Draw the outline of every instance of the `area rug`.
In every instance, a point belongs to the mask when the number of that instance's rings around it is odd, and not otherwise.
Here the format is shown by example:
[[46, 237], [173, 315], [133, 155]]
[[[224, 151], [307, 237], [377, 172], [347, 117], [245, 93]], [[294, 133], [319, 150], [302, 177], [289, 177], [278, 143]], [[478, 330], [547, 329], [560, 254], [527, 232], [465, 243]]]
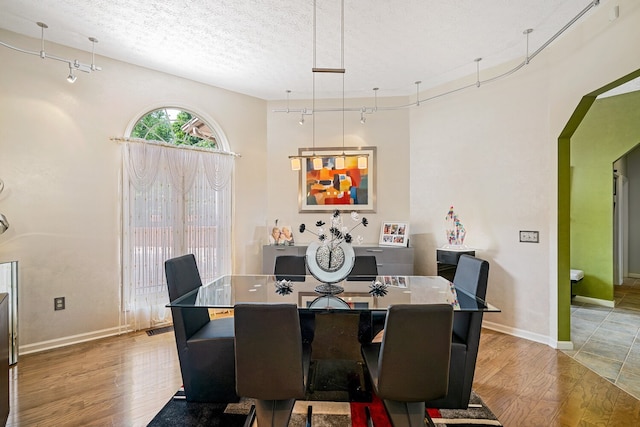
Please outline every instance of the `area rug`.
[[[239, 403], [221, 404], [187, 402], [184, 398], [184, 393], [180, 390], [161, 410], [149, 423], [147, 427], [172, 427], [178, 425], [196, 427], [205, 426], [242, 427], [253, 403], [252, 399], [242, 399]], [[367, 427], [365, 413], [369, 412], [376, 427], [391, 427], [382, 402], [374, 393], [370, 402], [342, 402], [298, 401], [295, 406], [289, 427], [304, 427], [306, 423], [307, 406], [312, 406], [312, 426], [317, 427]], [[427, 409], [437, 427], [462, 427], [466, 426], [483, 427], [503, 426], [480, 397], [473, 392], [468, 410]]]

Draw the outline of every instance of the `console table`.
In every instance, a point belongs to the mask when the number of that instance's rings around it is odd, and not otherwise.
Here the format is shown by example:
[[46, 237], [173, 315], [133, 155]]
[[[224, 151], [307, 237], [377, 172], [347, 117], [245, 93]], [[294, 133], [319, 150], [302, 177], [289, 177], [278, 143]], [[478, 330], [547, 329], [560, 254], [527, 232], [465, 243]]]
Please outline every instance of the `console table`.
[[[355, 256], [372, 255], [376, 257], [376, 260], [379, 276], [410, 276], [414, 274], [414, 249], [410, 247], [360, 246], [353, 245]], [[306, 256], [307, 245], [263, 245], [263, 255], [262, 274], [274, 274], [275, 257], [283, 255]]]

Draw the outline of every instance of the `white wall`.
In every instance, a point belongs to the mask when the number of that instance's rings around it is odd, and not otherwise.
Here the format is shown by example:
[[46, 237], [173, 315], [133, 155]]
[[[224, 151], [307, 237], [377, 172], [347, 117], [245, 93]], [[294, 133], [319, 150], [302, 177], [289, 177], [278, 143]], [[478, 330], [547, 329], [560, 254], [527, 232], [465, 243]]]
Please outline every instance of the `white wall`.
[[[234, 271], [241, 273], [260, 270], [261, 259], [252, 255], [260, 245], [254, 240], [256, 226], [265, 222], [265, 212], [254, 207], [266, 204], [266, 105], [264, 101], [100, 57], [96, 61], [104, 70], [88, 75], [80, 72], [73, 86], [65, 81], [68, 70], [65, 64], [15, 52], [3, 47], [0, 51], [2, 74], [0, 81], [0, 177], [6, 184], [5, 192], [0, 196], [0, 211], [8, 217], [12, 227], [0, 237], [0, 261], [19, 260], [19, 330], [21, 351], [112, 332], [117, 328], [119, 319], [119, 188], [120, 146], [108, 138], [123, 135], [127, 125], [146, 111], [169, 104], [181, 106], [215, 119], [226, 135], [232, 150], [243, 155], [236, 163], [235, 186], [236, 195], [234, 224]], [[0, 39], [13, 45], [37, 50], [39, 41], [0, 30]], [[90, 55], [48, 43], [47, 50], [60, 56], [86, 58]], [[66, 296], [66, 310], [53, 312], [53, 297]]]
[[[411, 221], [414, 245], [421, 261], [418, 273], [435, 273], [435, 248], [444, 244], [444, 217], [450, 204], [454, 205], [468, 232], [466, 244], [477, 249], [477, 255], [491, 261], [488, 301], [502, 309], [502, 313], [486, 315], [485, 320], [502, 330], [554, 345], [557, 334], [557, 139], [582, 96], [640, 68], [640, 60], [627, 40], [640, 40], [640, 9], [637, 0], [617, 1], [620, 6], [620, 19], [609, 23], [608, 15], [612, 2], [607, 2], [594, 9], [525, 68], [505, 79], [422, 104], [411, 111]], [[540, 244], [518, 243], [518, 230], [540, 230]], [[482, 70], [481, 80], [499, 73]], [[456, 85], [425, 93], [425, 97]]]

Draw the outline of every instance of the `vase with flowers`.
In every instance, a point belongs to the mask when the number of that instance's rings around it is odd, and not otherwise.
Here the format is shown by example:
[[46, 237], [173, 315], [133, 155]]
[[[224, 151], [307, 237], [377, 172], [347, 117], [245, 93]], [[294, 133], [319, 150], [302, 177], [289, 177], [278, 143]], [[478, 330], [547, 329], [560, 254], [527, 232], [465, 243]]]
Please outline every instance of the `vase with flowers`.
[[[317, 293], [334, 295], [343, 292], [343, 287], [334, 284], [345, 279], [352, 270], [355, 260], [355, 254], [351, 245], [354, 239], [351, 233], [358, 225], [368, 226], [368, 221], [365, 217], [361, 218], [357, 212], [351, 212], [350, 217], [354, 224], [351, 228], [345, 225], [339, 210], [334, 210], [331, 216], [329, 224], [322, 221], [315, 222], [316, 231], [308, 230], [305, 224], [301, 224], [299, 228], [300, 233], [307, 231], [317, 236], [317, 241], [312, 242], [307, 249], [305, 260], [310, 273], [324, 284], [315, 288]], [[356, 240], [361, 242], [361, 238], [357, 236]]]

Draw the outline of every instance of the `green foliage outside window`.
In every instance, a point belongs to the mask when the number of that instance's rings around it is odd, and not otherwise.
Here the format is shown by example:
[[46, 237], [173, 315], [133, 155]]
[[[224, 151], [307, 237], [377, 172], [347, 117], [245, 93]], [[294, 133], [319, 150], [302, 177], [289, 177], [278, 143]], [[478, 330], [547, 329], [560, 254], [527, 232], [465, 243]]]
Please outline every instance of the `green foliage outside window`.
[[181, 110], [163, 108], [150, 112], [144, 116], [137, 122], [132, 131], [130, 136], [134, 138], [157, 141], [178, 145], [187, 145], [206, 148], [218, 149], [215, 132], [201, 119], [195, 119], [191, 113]]

